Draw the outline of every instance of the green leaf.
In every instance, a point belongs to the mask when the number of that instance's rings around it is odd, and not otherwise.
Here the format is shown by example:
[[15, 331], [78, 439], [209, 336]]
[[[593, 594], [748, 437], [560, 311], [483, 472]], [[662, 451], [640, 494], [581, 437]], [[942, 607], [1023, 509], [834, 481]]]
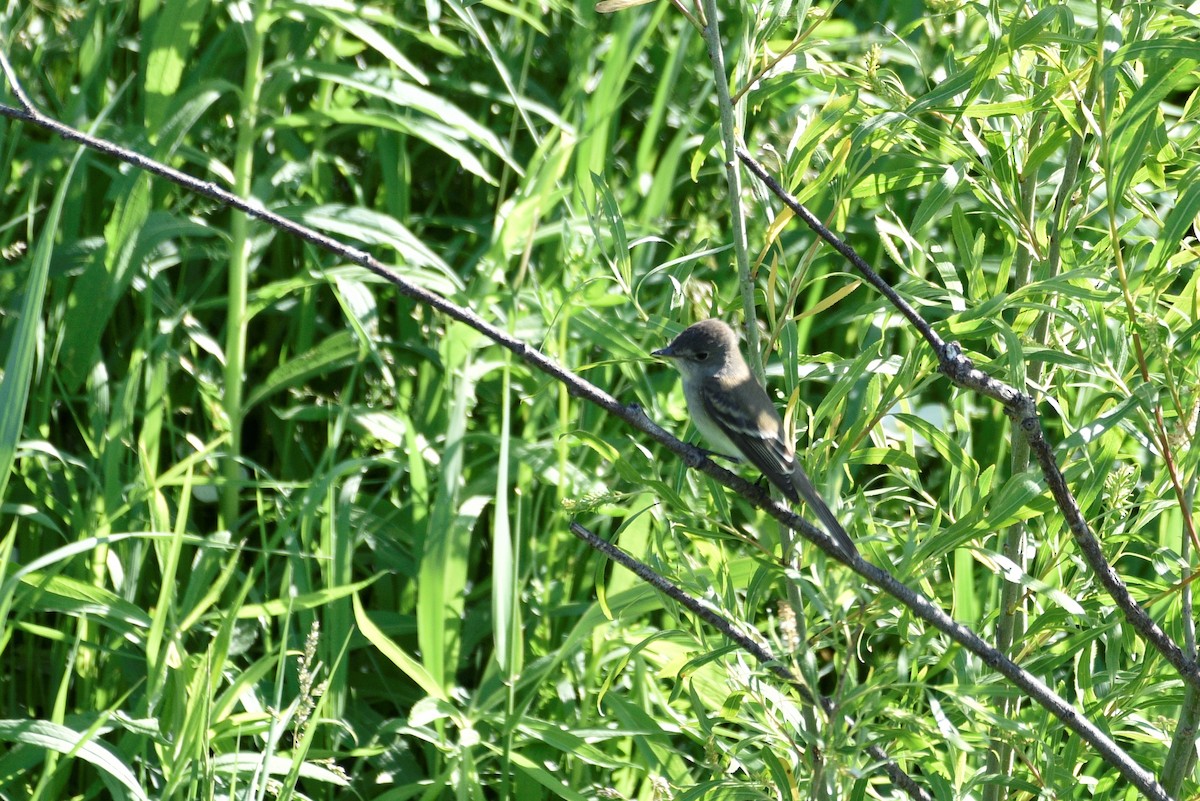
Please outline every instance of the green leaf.
[[353, 606], [355, 614], [355, 620], [361, 633], [381, 654], [390, 661], [431, 697], [443, 701], [450, 700], [442, 686], [425, 668], [385, 634], [371, 619], [362, 605], [360, 598], [356, 593], [353, 597]]
[[1190, 236], [1200, 215], [1200, 168], [1193, 168], [1178, 182], [1182, 189], [1165, 219], [1160, 233], [1155, 238], [1153, 248], [1147, 260], [1147, 270], [1152, 273], [1158, 273], [1165, 269], [1173, 257], [1181, 257], [1191, 261], [1192, 256], [1181, 250], [1181, 245], [1185, 237]]
[[206, 12], [213, 5], [205, 0], [165, 0], [155, 15], [153, 33], [146, 56], [145, 89], [145, 122], [150, 131], [156, 131], [163, 125], [170, 105], [179, 91], [184, 74], [195, 56], [195, 47], [199, 39]]
[[84, 151], [81, 147], [76, 150], [58, 188], [46, 217], [30, 266], [20, 309], [0, 380], [0, 500], [4, 499], [7, 486], [15, 461], [16, 450], [20, 440], [35, 364], [43, 334], [41, 315], [52, 257], [65, 201], [71, 187], [72, 177]]
[[110, 790], [120, 790], [119, 797], [143, 801], [150, 801], [129, 765], [122, 760], [121, 756], [106, 744], [95, 739], [91, 733], [78, 731], [53, 722], [41, 720], [0, 720], [0, 740], [29, 746], [59, 753], [87, 762], [116, 783], [107, 783]]
[[362, 348], [360, 341], [350, 331], [340, 331], [323, 340], [307, 352], [285, 362], [271, 372], [263, 383], [255, 387], [247, 399], [244, 407], [247, 411], [262, 401], [283, 389], [297, 385], [314, 376], [350, 366], [359, 358]]

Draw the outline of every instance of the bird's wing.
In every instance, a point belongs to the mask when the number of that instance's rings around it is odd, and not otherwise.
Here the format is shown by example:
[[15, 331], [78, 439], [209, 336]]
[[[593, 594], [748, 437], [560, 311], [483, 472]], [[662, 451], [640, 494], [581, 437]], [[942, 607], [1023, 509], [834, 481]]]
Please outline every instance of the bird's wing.
[[[732, 409], [724, 394], [708, 391], [701, 392], [701, 399], [710, 418], [739, 450], [741, 455], [761, 472], [793, 502], [800, 500], [792, 478], [795, 461], [792, 451], [782, 439], [782, 422], [762, 389], [755, 386], [762, 394], [761, 403]], [[747, 400], [743, 393], [739, 400]]]
[[[701, 399], [709, 416], [748, 461], [752, 464], [794, 504], [803, 499], [821, 521], [828, 534], [834, 538], [848, 555], [853, 556], [858, 551], [847, 533], [831, 510], [817, 492], [804, 470], [797, 464], [793, 449], [788, 446], [782, 436], [783, 424], [765, 392], [755, 384], [761, 395], [755, 394], [752, 399], [758, 404], [747, 404], [747, 408], [732, 408], [724, 399], [726, 395], [708, 391], [702, 392]], [[741, 400], [747, 399], [743, 393]]]

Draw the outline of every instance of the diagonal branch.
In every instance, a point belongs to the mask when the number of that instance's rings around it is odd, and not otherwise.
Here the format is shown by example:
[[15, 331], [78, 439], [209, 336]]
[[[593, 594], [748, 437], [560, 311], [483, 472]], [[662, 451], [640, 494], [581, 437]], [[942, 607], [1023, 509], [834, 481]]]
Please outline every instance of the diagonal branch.
[[768, 173], [764, 166], [740, 148], [736, 154], [755, 175], [807, 225], [843, 256], [907, 318], [932, 348], [938, 360], [939, 370], [957, 386], [978, 392], [1000, 402], [1006, 414], [1020, 429], [1039, 464], [1047, 484], [1081, 552], [1098, 579], [1132, 625], [1180, 674], [1192, 686], [1200, 688], [1200, 665], [1186, 654], [1132, 597], [1123, 581], [1105, 557], [1102, 549], [1065, 480], [1042, 429], [1034, 398], [982, 372], [965, 356], [957, 343], [947, 343], [933, 330], [929, 323], [868, 265], [852, 247], [827, 228]]

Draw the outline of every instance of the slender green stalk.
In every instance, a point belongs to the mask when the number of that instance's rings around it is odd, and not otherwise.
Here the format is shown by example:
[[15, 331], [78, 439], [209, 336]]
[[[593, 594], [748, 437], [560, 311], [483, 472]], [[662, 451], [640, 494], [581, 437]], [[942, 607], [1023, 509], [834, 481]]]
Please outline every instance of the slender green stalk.
[[[493, 531], [492, 600], [495, 618], [493, 635], [496, 641], [496, 657], [506, 690], [504, 699], [505, 717], [513, 721], [519, 717], [516, 684], [520, 674], [522, 646], [520, 609], [521, 601], [520, 549], [516, 547], [509, 498], [514, 489], [509, 470], [512, 421], [512, 382], [511, 355], [506, 354], [501, 381], [501, 428], [499, 434], [496, 484], [494, 500], [495, 510]], [[515, 732], [510, 728], [505, 731], [501, 773], [507, 779], [512, 776], [512, 762]], [[511, 797], [514, 782], [507, 780], [500, 783], [498, 790], [501, 800]]]
[[716, 0], [703, 0], [705, 23], [703, 33], [714, 74], [714, 84], [720, 116], [721, 136], [728, 191], [728, 208], [731, 220], [733, 244], [745, 319], [746, 347], [751, 368], [760, 381], [764, 380], [764, 372], [757, 321], [755, 287], [750, 266], [742, 191], [741, 168], [735, 155], [744, 121], [743, 107], [734, 105], [729, 90], [730, 77], [727, 73], [719, 26]]
[[[1017, 582], [1005, 581], [1000, 583], [1000, 595], [997, 614], [996, 639], [998, 650], [1011, 656], [1013, 644], [1024, 636], [1027, 612], [1023, 587]], [[1028, 526], [1022, 521], [1009, 527], [1003, 537], [1002, 554], [1013, 564], [1018, 565], [1023, 574], [1028, 570]], [[997, 731], [987, 757], [987, 770], [990, 775], [1009, 777], [1012, 773], [1015, 753], [1010, 740], [1003, 731]], [[1018, 187], [1021, 213], [1032, 228], [1037, 192], [1037, 171], [1029, 168], [1023, 175]], [[1015, 423], [1010, 424], [1012, 448], [1010, 463], [1010, 475], [1018, 475], [1029, 469], [1031, 463], [1030, 448]], [[1013, 288], [1025, 287], [1031, 279], [1032, 249], [1018, 246], [1014, 267]], [[999, 709], [1002, 719], [1012, 719], [1017, 715], [1023, 699], [1018, 696], [1006, 696], [1000, 700]], [[1026, 153], [1033, 151], [1040, 140], [1044, 125], [1044, 115], [1039, 114], [1031, 125], [1027, 138]], [[1008, 794], [1009, 784], [997, 782], [985, 786], [983, 793], [983, 801], [997, 801]], [[1030, 383], [1037, 384], [1045, 362], [1031, 359], [1028, 370]], [[1048, 315], [1044, 315], [1039, 324], [1040, 342], [1044, 343], [1047, 333]], [[1057, 273], [1057, 263], [1048, 260], [1046, 271], [1051, 274]], [[1044, 73], [1039, 73], [1039, 81], [1044, 84]], [[1073, 183], [1064, 182], [1064, 187], [1074, 187]]]
[[[828, 797], [830, 779], [825, 770], [824, 749], [817, 747], [808, 747], [806, 752], [812, 772], [809, 788], [811, 797], [820, 801]], [[785, 580], [787, 602], [793, 614], [797, 643], [802, 652], [808, 647], [808, 634], [803, 602], [798, 583], [793, 580]], [[779, 528], [783, 560], [793, 571], [799, 568], [799, 550], [796, 546], [794, 531], [780, 523]], [[815, 744], [821, 730], [814, 705], [806, 700], [801, 702], [800, 710], [811, 738], [810, 745]], [[819, 692], [817, 685], [809, 671], [801, 671], [815, 694]]]
[[[224, 387], [224, 408], [229, 430], [228, 452], [225, 461], [221, 503], [223, 527], [235, 534], [239, 525], [239, 495], [241, 476], [244, 381], [248, 321], [247, 306], [248, 286], [252, 243], [249, 217], [234, 210], [231, 221], [226, 324]], [[260, 93], [263, 80], [263, 48], [266, 25], [270, 15], [270, 0], [251, 4], [253, 17], [244, 24], [247, 41], [246, 63], [237, 128], [233, 192], [242, 197], [251, 197]]]
[[[1068, 234], [1069, 200], [1076, 191], [1084, 140], [1077, 132], [1071, 139], [1064, 154], [1064, 168], [1050, 221], [1050, 239], [1048, 251], [1036, 280], [1047, 281], [1057, 275], [1061, 265], [1063, 240]], [[1005, 654], [1011, 654], [1013, 645], [1023, 639], [1026, 613], [1023, 587], [1017, 582], [1006, 581], [1001, 584], [997, 624], [997, 646]], [[1025, 573], [1028, 568], [1028, 528], [1023, 521], [1007, 529], [1002, 546], [1002, 554]], [[988, 755], [988, 770], [992, 775], [1010, 776], [1013, 769], [1014, 752], [1010, 738], [1001, 730], [993, 740], [993, 748]], [[1013, 476], [1024, 472], [1031, 464], [1029, 446], [1013, 422], [1011, 439], [1013, 446], [1009, 469]], [[1036, 179], [1036, 170], [1027, 170], [1020, 183], [1021, 210], [1030, 229], [1037, 229], [1033, 222]], [[1019, 256], [1015, 261], [1012, 286], [1014, 290], [1026, 286], [1032, 279], [1032, 256], [1029, 248], [1019, 248]], [[1031, 337], [1033, 342], [1048, 346], [1052, 315], [1045, 311], [1035, 323]], [[1028, 360], [1027, 381], [1030, 386], [1040, 386], [1046, 362], [1037, 358]], [[1040, 140], [1045, 115], [1038, 115], [1030, 129], [1026, 153], [1034, 151]], [[1006, 697], [1000, 703], [1001, 716], [1010, 720], [1018, 714], [1022, 698]], [[1097, 64], [1085, 92], [1083, 107], [1090, 108], [1095, 99], [1100, 68]], [[1007, 795], [1008, 784], [994, 783], [984, 789], [983, 801], [995, 801]], [[1044, 85], [1044, 73], [1039, 73], [1038, 85]]]
[[[745, 321], [746, 347], [751, 368], [760, 381], [765, 381], [764, 361], [761, 348], [756, 309], [756, 289], [750, 266], [746, 227], [746, 213], [742, 199], [741, 166], [734, 154], [740, 142], [740, 133], [744, 120], [742, 106], [735, 106], [729, 91], [729, 82], [718, 22], [718, 12], [715, 0], [703, 0], [705, 23], [703, 32], [714, 73], [714, 82], [720, 115], [721, 133], [734, 249]], [[828, 781], [824, 774], [824, 759], [821, 749], [811, 747], [808, 751], [813, 772], [810, 788], [814, 798], [824, 799]], [[803, 647], [807, 640], [803, 604], [799, 589], [793, 581], [787, 581], [787, 598], [795, 617], [799, 641]], [[779, 524], [782, 560], [794, 570], [799, 567], [799, 551], [796, 547], [792, 533], [786, 526]], [[815, 739], [820, 730], [812, 704], [804, 703], [802, 710], [808, 730]]]
[[[1184, 782], [1193, 773], [1196, 761], [1196, 745], [1200, 729], [1200, 691], [1190, 685], [1185, 688], [1184, 697], [1176, 727], [1160, 779], [1166, 792], [1175, 798], [1182, 795]], [[1194, 659], [1197, 652], [1194, 614], [1191, 614], [1193, 600], [1193, 588], [1190, 582], [1183, 585], [1181, 592], [1181, 625], [1184, 630], [1185, 646]], [[1189, 537], [1182, 537], [1181, 553], [1184, 560], [1191, 558]], [[1195, 480], [1188, 487], [1188, 508], [1194, 508]]]

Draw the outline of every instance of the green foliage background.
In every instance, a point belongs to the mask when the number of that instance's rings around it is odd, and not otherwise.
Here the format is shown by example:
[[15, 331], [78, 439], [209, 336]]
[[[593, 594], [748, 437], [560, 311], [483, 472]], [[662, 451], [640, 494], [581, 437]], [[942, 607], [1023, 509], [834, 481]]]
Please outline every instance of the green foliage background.
[[[774, 523], [478, 335], [406, 300], [374, 276], [109, 158], [9, 120], [0, 124], [0, 356], [0, 797], [7, 798], [798, 798], [898, 796], [863, 750], [875, 742], [938, 798], [1118, 798], [1134, 792], [1078, 738], [983, 665], [817, 552], [782, 570]], [[1167, 748], [1187, 714], [1182, 681], [1131, 632], [1092, 578], [997, 405], [951, 388], [901, 318], [748, 177], [739, 213], [725, 180], [711, 62], [701, 35], [666, 1], [599, 16], [588, 4], [260, 2], [12, 3], [0, 15], [0, 44], [40, 109], [371, 251], [409, 278], [468, 306], [683, 435], [683, 402], [674, 375], [644, 358], [695, 318], [745, 319], [730, 243], [731, 215], [745, 213], [768, 371], [812, 473], [865, 553], [989, 638], [1008, 625], [1013, 657], [1058, 690], [1152, 771], [1177, 772], [1179, 798], [1197, 793], [1189, 758]], [[747, 147], [987, 371], [1034, 393], [1075, 496], [1134, 594], [1180, 642], [1194, 635], [1182, 580], [1195, 569], [1185, 523], [1195, 484], [1197, 305], [1195, 286], [1197, 8], [1173, 4], [874, 2], [826, 6], [784, 2], [722, 8], [723, 55]], [[837, 715], [818, 716], [709, 629], [574, 541], [570, 520], [584, 521], [726, 613], [762, 631], [777, 653], [836, 703]], [[804, 596], [805, 643], [793, 640], [787, 585]]]

